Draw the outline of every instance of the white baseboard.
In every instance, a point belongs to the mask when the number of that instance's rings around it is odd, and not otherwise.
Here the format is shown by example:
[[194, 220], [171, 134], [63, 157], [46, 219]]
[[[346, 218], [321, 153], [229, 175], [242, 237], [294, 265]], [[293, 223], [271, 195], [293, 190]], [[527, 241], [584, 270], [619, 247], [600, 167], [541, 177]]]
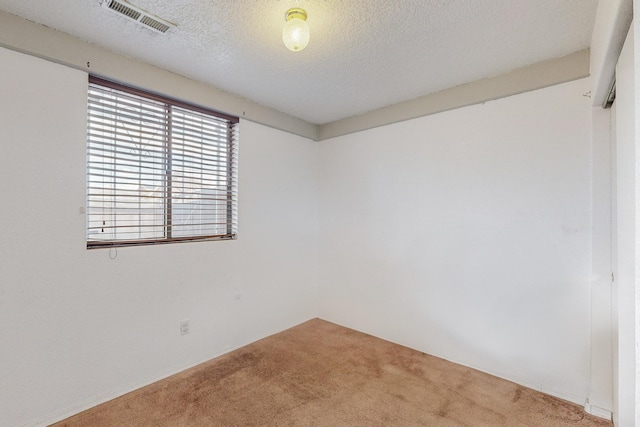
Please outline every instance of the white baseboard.
[[612, 411], [596, 406], [592, 404], [587, 400], [587, 401], [584, 406], [585, 411], [590, 414], [607, 420], [610, 421], [612, 420]]
[[285, 330], [298, 324], [305, 322], [314, 318], [312, 317], [300, 321], [291, 326], [288, 326], [256, 336], [249, 336], [247, 342], [239, 343], [234, 346], [225, 346], [216, 353], [200, 359], [193, 359], [180, 366], [155, 374], [102, 394], [91, 397], [69, 407], [55, 411], [47, 415], [21, 425], [20, 427], [46, 427], [54, 423], [58, 422], [99, 405], [156, 382], [162, 380], [196, 366], [226, 354], [271, 335]]
[[190, 368], [206, 362], [234, 350], [234, 348], [225, 349], [223, 353], [210, 356], [202, 360], [192, 361], [184, 366], [148, 377], [141, 381], [130, 383], [123, 387], [100, 395], [94, 396], [70, 407], [57, 411], [23, 425], [20, 427], [45, 427], [70, 417], [79, 413], [116, 398], [179, 373]]

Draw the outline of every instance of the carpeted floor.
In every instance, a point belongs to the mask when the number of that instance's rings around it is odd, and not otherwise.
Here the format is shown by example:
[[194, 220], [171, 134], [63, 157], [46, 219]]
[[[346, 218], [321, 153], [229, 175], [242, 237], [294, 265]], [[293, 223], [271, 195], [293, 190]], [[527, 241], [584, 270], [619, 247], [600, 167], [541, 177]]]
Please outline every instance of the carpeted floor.
[[60, 426], [226, 426], [474, 426], [529, 426], [578, 426], [613, 426], [610, 422], [586, 414], [581, 407], [483, 373], [330, 323], [315, 319], [285, 331], [76, 415], [55, 425]]

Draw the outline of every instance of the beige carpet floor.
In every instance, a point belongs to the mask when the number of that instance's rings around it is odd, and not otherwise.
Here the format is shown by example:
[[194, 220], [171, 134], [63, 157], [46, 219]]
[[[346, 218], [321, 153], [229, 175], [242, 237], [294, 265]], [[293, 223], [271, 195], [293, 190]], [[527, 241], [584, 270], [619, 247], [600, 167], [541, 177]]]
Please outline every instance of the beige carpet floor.
[[505, 380], [321, 320], [315, 319], [254, 343], [218, 358], [103, 404], [54, 425], [58, 426], [317, 426], [492, 426], [578, 426], [613, 426], [610, 422], [586, 414], [580, 406], [540, 393]]

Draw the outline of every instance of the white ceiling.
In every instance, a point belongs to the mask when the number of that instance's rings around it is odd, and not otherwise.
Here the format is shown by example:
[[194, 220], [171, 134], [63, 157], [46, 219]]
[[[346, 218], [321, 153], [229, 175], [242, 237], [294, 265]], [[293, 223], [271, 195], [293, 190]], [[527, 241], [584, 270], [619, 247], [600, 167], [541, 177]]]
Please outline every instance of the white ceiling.
[[[70, 34], [95, 44], [206, 83], [315, 124], [324, 124], [472, 81], [501, 74], [520, 67], [588, 49], [598, 0], [212, 0], [129, 0], [133, 4], [178, 25], [165, 34], [157, 33], [99, 6], [102, 0], [0, 0], [0, 9]], [[309, 45], [303, 52], [293, 53], [284, 48], [281, 37], [285, 11], [293, 5], [307, 10], [311, 36]]]

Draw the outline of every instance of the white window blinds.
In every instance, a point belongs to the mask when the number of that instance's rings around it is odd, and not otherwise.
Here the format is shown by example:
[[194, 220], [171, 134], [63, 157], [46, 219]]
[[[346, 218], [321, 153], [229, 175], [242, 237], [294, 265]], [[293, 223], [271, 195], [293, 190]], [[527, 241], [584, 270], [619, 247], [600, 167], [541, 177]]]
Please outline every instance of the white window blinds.
[[206, 110], [90, 77], [88, 100], [87, 175], [87, 248], [234, 238], [237, 231], [237, 156], [238, 118]]

